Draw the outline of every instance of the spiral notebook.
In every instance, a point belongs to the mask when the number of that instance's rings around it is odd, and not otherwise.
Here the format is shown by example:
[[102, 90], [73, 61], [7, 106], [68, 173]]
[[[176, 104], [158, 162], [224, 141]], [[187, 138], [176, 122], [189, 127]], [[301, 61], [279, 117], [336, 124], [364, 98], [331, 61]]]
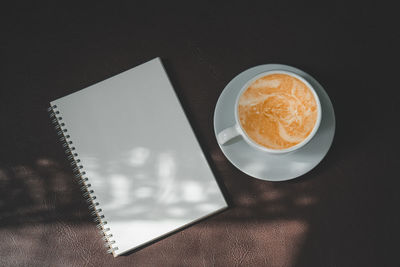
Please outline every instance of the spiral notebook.
[[71, 161], [91, 211], [102, 233], [109, 253], [117, 256], [155, 241], [179, 229], [227, 207], [225, 200], [205, 158], [160, 60], [157, 58], [96, 84], [51, 102], [49, 110], [61, 140]]

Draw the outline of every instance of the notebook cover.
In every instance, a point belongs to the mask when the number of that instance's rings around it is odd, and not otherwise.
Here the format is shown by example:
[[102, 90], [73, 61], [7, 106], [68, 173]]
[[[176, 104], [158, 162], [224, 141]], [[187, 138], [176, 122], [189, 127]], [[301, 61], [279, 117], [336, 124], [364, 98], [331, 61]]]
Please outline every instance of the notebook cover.
[[119, 255], [136, 248], [227, 207], [226, 202], [211, 171], [159, 58], [157, 58], [101, 82], [51, 102], [54, 110], [59, 112], [56, 117], [65, 135], [69, 136], [69, 148], [74, 148], [74, 160], [79, 160], [80, 172], [92, 191], [89, 195], [96, 198], [92, 202], [100, 204], [95, 207], [97, 216], [103, 215], [102, 221], [108, 223], [103, 226], [114, 256]]

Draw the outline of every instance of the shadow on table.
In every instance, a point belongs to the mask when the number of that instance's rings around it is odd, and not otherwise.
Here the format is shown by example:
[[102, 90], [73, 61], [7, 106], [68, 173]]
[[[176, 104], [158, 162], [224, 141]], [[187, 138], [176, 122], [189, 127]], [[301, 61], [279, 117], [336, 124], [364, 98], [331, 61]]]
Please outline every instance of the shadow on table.
[[[363, 241], [361, 245], [367, 252], [376, 246], [362, 234], [371, 231], [375, 221], [366, 222], [361, 219], [365, 217], [365, 209], [354, 210], [353, 195], [357, 194], [362, 200], [367, 198], [361, 191], [349, 191], [349, 181], [345, 181], [349, 176], [343, 173], [342, 177], [336, 177], [340, 170], [334, 169], [332, 159], [337, 157], [335, 148], [318, 167], [303, 177], [293, 181], [273, 183], [250, 178], [235, 170], [227, 163], [218, 149], [210, 156], [220, 168], [214, 168], [217, 173], [232, 173], [232, 176], [224, 176], [224, 185], [229, 193], [231, 207], [226, 210], [165, 238], [141, 250], [136, 250], [130, 257], [120, 257], [129, 261], [134, 254], [137, 258], [152, 256], [155, 264], [157, 257], [151, 254], [161, 248], [168, 256], [167, 264], [181, 264], [184, 256], [185, 264], [195, 264], [204, 259], [206, 265], [216, 264], [247, 265], [256, 262], [271, 266], [292, 266], [325, 265], [328, 261], [344, 265], [346, 260], [353, 262], [363, 262], [360, 253], [350, 253], [352, 247]], [[85, 252], [105, 254], [105, 262], [109, 262], [96, 230], [78, 186], [74, 181], [68, 163], [47, 157], [42, 157], [19, 164], [0, 166], [0, 201], [0, 235], [5, 243], [28, 244], [35, 240], [36, 254], [45, 255], [44, 249], [54, 242], [66, 242], [79, 243], [80, 237], [74, 233], [76, 229], [86, 229], [95, 235], [82, 234], [89, 239], [82, 243], [85, 247], [94, 242]], [[46, 229], [40, 234], [34, 235], [37, 228], [52, 229], [49, 233]], [[130, 202], [126, 205], [134, 207], [135, 203]], [[326, 170], [334, 170], [331, 176]], [[16, 253], [14, 248], [9, 255]], [[336, 258], [337, 252], [342, 255]], [[178, 211], [175, 216], [181, 216]], [[30, 231], [23, 231], [26, 227]]]
[[[312, 189], [297, 182], [303, 189], [297, 190], [294, 182], [282, 183], [270, 183], [251, 179], [238, 175], [235, 181], [228, 180], [233, 196], [229, 209], [196, 223], [188, 233], [184, 231], [165, 239], [169, 243], [187, 241], [193, 245], [180, 247], [185, 255], [187, 263], [195, 263], [199, 255], [193, 253], [198, 250], [211, 254], [218, 253], [220, 258], [214, 263], [243, 264], [254, 262], [264, 262], [271, 266], [283, 264], [292, 265], [301, 252], [308, 235], [313, 232], [313, 223], [310, 219], [315, 219], [313, 214], [321, 198]], [[35, 246], [37, 250], [58, 235], [68, 234], [69, 229], [83, 226], [95, 229], [83, 198], [77, 184], [73, 180], [69, 166], [48, 158], [42, 158], [28, 164], [0, 168], [1, 192], [1, 220], [0, 233], [5, 236], [11, 232], [18, 232], [27, 227], [51, 227], [55, 225], [66, 225], [55, 232], [56, 236], [47, 236]], [[174, 261], [178, 264], [181, 260], [174, 251], [170, 249], [170, 262]], [[16, 236], [12, 238], [21, 238], [23, 243], [30, 242], [30, 236]], [[217, 252], [211, 252], [209, 244], [217, 245]], [[271, 257], [264, 250], [275, 251], [275, 256]], [[203, 235], [203, 239], [197, 239], [196, 235]], [[120, 216], [121, 221], [129, 217]], [[135, 206], [135, 203], [127, 203], [127, 205]], [[135, 253], [140, 251], [136, 250], [127, 254]], [[75, 236], [75, 243], [80, 239]], [[150, 244], [164, 239], [160, 238]]]

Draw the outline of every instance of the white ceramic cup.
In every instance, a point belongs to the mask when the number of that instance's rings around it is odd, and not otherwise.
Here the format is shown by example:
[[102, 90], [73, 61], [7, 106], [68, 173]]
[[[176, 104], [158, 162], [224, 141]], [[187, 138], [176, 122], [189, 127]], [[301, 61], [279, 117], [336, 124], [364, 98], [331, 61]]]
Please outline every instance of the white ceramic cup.
[[[291, 152], [296, 150], [302, 147], [310, 141], [318, 130], [321, 120], [321, 106], [319, 98], [314, 89], [306, 80], [298, 75], [291, 72], [279, 70], [274, 70], [261, 73], [257, 75], [248, 81], [239, 92], [236, 98], [234, 110], [235, 120], [235, 125], [232, 126], [221, 131], [217, 136], [217, 140], [220, 145], [224, 145], [226, 143], [230, 140], [240, 135], [248, 144], [255, 148], [270, 154], [281, 154]], [[239, 101], [240, 97], [245, 90], [256, 80], [262, 77], [266, 76], [272, 74], [286, 74], [296, 78], [303, 82], [311, 91], [315, 99], [317, 106], [317, 119], [313, 129], [309, 135], [301, 142], [293, 146], [286, 149], [270, 149], [265, 147], [258, 144], [252, 140], [248, 136], [241, 126], [238, 115], [238, 109]]]

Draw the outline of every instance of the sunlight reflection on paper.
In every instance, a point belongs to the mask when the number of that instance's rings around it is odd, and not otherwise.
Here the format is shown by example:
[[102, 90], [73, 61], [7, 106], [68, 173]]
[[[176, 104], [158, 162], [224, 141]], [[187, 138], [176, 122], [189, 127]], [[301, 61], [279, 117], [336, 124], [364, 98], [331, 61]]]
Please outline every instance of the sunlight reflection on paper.
[[180, 217], [185, 215], [185, 210], [181, 208], [177, 207], [173, 207], [169, 209], [168, 208], [168, 212], [170, 215]]
[[170, 153], [160, 153], [158, 160], [158, 186], [159, 190], [158, 195], [158, 202], [169, 204], [179, 201], [180, 197], [178, 196], [177, 191], [175, 184], [175, 175], [176, 167], [174, 159]]
[[130, 196], [130, 182], [128, 178], [126, 176], [122, 175], [115, 174], [109, 177], [112, 179], [113, 183], [112, 182], [110, 189], [109, 187], [110, 193], [113, 197], [111, 202], [109, 203], [104, 204], [104, 208], [109, 209], [116, 209], [121, 206], [129, 205], [131, 201]]
[[128, 161], [131, 166], [135, 167], [143, 165], [149, 157], [150, 155], [150, 150], [146, 148], [142, 147], [137, 147], [139, 148], [132, 149], [130, 152], [129, 158]]
[[153, 195], [154, 191], [151, 187], [141, 187], [134, 191], [134, 195], [139, 198], [144, 198], [149, 197]]
[[82, 156], [82, 162], [92, 187], [95, 191], [93, 195], [97, 196], [96, 200], [103, 212], [113, 235], [118, 236], [118, 240], [129, 243], [133, 236], [124, 234], [118, 225], [133, 229], [147, 229], [134, 237], [135, 241], [139, 243], [147, 241], [150, 237], [160, 235], [172, 230], [176, 227], [181, 226], [198, 219], [202, 216], [219, 209], [224, 201], [214, 179], [210, 179], [210, 170], [198, 168], [199, 160], [198, 158], [171, 150], [159, 150], [154, 151], [149, 148], [140, 146], [123, 151], [115, 151], [118, 154], [99, 159], [89, 156]]
[[182, 192], [182, 197], [185, 201], [192, 202], [197, 202], [205, 200], [205, 195], [202, 188], [199, 184], [194, 181], [189, 181], [181, 184]]

